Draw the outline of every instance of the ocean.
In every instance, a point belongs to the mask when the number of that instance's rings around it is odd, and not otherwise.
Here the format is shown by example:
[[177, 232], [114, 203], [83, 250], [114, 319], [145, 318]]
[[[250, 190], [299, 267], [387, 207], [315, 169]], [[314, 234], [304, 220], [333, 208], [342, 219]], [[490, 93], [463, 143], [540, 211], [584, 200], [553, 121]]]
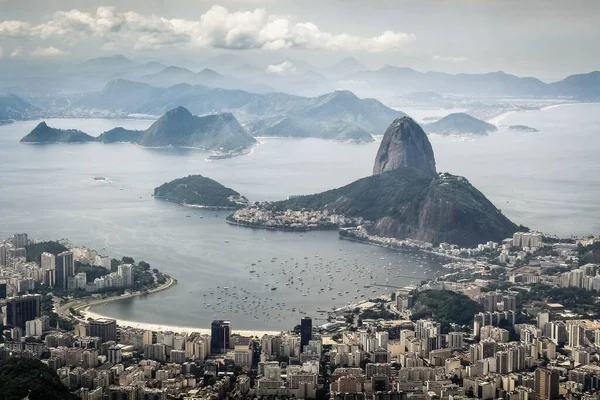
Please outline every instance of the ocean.
[[[284, 233], [233, 227], [225, 223], [226, 212], [192, 209], [152, 198], [153, 189], [164, 182], [191, 174], [202, 174], [236, 190], [254, 201], [283, 199], [290, 195], [313, 193], [337, 187], [370, 174], [379, 142], [359, 145], [311, 139], [260, 139], [261, 144], [250, 155], [222, 160], [206, 161], [207, 153], [192, 149], [148, 149], [129, 144], [59, 144], [45, 145], [19, 144], [19, 140], [40, 121], [28, 121], [0, 127], [0, 236], [27, 231], [33, 238], [48, 239], [68, 238], [72, 243], [85, 245], [115, 257], [126, 255], [145, 261], [179, 280], [175, 288], [149, 296], [121, 301], [94, 308], [95, 312], [116, 318], [157, 324], [207, 327], [214, 318], [230, 319], [234, 329], [276, 330], [293, 328], [304, 314], [318, 318], [320, 311], [392, 290], [438, 272], [443, 261], [415, 253], [398, 253], [372, 246], [340, 240], [335, 232]], [[512, 113], [500, 121], [499, 131], [483, 138], [430, 136], [439, 170], [465, 176], [512, 220], [546, 233], [564, 236], [600, 233], [600, 211], [596, 199], [600, 191], [600, 138], [600, 104], [578, 104], [537, 111]], [[96, 119], [48, 119], [48, 125], [60, 128], [77, 128], [94, 135], [117, 126], [133, 129], [146, 129], [153, 121]], [[537, 133], [512, 132], [506, 127], [517, 123], [540, 129]], [[444, 115], [443, 110], [420, 110], [419, 118]], [[93, 180], [101, 175], [106, 181]]]

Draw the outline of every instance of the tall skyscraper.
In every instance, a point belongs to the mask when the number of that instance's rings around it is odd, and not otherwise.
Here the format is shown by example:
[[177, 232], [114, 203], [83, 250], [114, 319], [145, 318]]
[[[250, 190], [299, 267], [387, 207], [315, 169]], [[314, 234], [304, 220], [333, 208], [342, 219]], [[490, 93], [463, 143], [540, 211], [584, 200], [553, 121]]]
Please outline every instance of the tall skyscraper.
[[312, 318], [308, 317], [304, 317], [301, 319], [300, 330], [301, 337], [300, 348], [300, 352], [304, 352], [304, 347], [309, 344], [309, 341], [312, 340]]
[[41, 295], [36, 294], [34, 295], [28, 295], [8, 298], [4, 300], [2, 306], [3, 324], [21, 328], [25, 330], [26, 322], [33, 320], [40, 316], [40, 311]]
[[65, 251], [57, 255], [56, 259], [55, 278], [55, 286], [59, 288], [64, 290], [68, 289], [68, 278], [74, 275], [74, 262], [73, 253], [69, 251]]
[[7, 282], [5, 281], [0, 281], [0, 299], [5, 299], [7, 296]]
[[16, 233], [18, 234], [14, 234], [12, 242], [15, 248], [22, 248], [27, 246], [28, 244], [28, 235], [25, 233]]
[[211, 325], [211, 354], [215, 354], [224, 353], [230, 348], [230, 336], [231, 334], [230, 321], [220, 320], [214, 320]]
[[4, 244], [0, 244], [0, 266], [6, 266], [7, 260], [7, 248], [9, 247]]
[[133, 276], [132, 265], [130, 264], [122, 264], [118, 266], [118, 274], [121, 276], [122, 280], [122, 285], [128, 287], [126, 286], [131, 286], [133, 282]]
[[558, 397], [559, 381], [559, 375], [558, 371], [544, 368], [537, 368], [535, 371], [535, 390], [539, 400], [553, 400]]
[[47, 252], [43, 252], [41, 255], [41, 268], [45, 270], [55, 269], [56, 265], [56, 256], [53, 254]]
[[88, 335], [94, 337], [99, 337], [102, 343], [116, 340], [116, 320], [112, 319], [98, 319], [89, 321], [88, 326]]

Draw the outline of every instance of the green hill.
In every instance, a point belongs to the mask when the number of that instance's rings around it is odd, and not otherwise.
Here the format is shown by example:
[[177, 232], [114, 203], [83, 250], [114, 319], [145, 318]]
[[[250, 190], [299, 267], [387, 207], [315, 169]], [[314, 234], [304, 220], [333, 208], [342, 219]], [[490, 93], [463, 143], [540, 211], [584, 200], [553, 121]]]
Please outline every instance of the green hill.
[[245, 202], [245, 198], [235, 191], [209, 178], [199, 175], [190, 175], [190, 176], [173, 180], [154, 189], [154, 197], [184, 205], [190, 205], [211, 208], [226, 208], [233, 209], [242, 207]]
[[73, 129], [65, 130], [49, 127], [45, 122], [41, 122], [27, 135], [21, 139], [21, 143], [83, 143], [96, 141], [97, 139], [81, 131]]
[[0, 363], [0, 399], [5, 400], [22, 400], [26, 398], [30, 400], [76, 400], [77, 396], [69, 392], [68, 388], [63, 385], [58, 376], [50, 367], [38, 360], [21, 357], [13, 357]]
[[473, 321], [474, 314], [484, 310], [481, 305], [462, 294], [446, 290], [429, 290], [421, 292], [416, 296], [411, 319], [415, 320], [427, 318], [431, 318], [440, 323], [443, 331], [448, 332], [448, 328], [451, 323], [461, 325], [470, 325]]
[[446, 173], [438, 174], [433, 178], [428, 174], [414, 168], [406, 167], [361, 179], [343, 187], [312, 195], [302, 196], [287, 200], [273, 203], [272, 207], [279, 210], [300, 209], [327, 210], [350, 217], [362, 217], [373, 222], [368, 228], [369, 234], [400, 239], [409, 238], [435, 243], [447, 242], [463, 246], [472, 246], [489, 241], [500, 241], [517, 231], [517, 226], [506, 217], [480, 192], [464, 178]]
[[435, 122], [423, 125], [423, 129], [428, 133], [433, 133], [445, 135], [462, 134], [487, 135], [488, 133], [497, 131], [497, 127], [484, 121], [480, 120], [465, 113], [454, 113], [446, 116]]

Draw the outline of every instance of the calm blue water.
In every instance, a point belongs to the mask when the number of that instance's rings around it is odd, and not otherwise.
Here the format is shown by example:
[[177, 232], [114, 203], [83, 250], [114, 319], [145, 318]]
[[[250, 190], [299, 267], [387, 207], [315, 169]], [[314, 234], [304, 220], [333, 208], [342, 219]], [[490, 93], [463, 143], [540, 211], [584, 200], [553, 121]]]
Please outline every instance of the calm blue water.
[[[40, 121], [0, 126], [0, 235], [24, 231], [37, 238], [68, 238], [73, 242], [104, 250], [112, 256], [128, 255], [145, 260], [180, 280], [176, 288], [156, 295], [105, 305], [96, 311], [119, 318], [152, 323], [206, 327], [214, 317], [230, 318], [235, 329], [276, 329], [293, 327], [301, 316], [299, 310], [314, 316], [317, 309], [345, 303], [362, 294], [374, 295], [362, 287], [368, 282], [404, 285], [438, 266], [436, 261], [339, 240], [333, 231], [303, 234], [261, 231], [229, 226], [223, 220], [227, 213], [193, 210], [151, 198], [153, 188], [169, 180], [190, 174], [203, 174], [237, 190], [253, 200], [283, 199], [291, 194], [312, 193], [339, 186], [369, 174], [378, 144], [356, 145], [313, 140], [268, 139], [249, 156], [208, 162], [204, 152], [186, 149], [144, 149], [130, 144], [22, 145], [17, 142]], [[504, 128], [490, 136], [468, 141], [432, 136], [438, 169], [465, 176], [513, 220], [543, 231], [562, 235], [600, 233], [600, 212], [596, 201], [600, 189], [599, 162], [600, 105], [575, 105], [536, 112], [516, 113], [506, 118], [502, 124], [524, 124], [543, 130], [538, 133], [509, 132]], [[81, 129], [95, 135], [118, 125], [133, 129], [145, 129], [152, 121], [56, 119], [47, 121], [50, 126]], [[94, 176], [105, 176], [109, 182], [93, 181]], [[260, 276], [249, 274], [253, 267]]]

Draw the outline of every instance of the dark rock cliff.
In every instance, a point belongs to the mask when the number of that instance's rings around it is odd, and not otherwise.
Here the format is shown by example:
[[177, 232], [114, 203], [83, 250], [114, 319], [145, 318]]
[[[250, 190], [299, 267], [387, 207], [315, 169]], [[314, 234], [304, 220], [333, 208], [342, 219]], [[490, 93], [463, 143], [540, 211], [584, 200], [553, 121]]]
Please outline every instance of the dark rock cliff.
[[435, 160], [433, 150], [427, 136], [421, 127], [413, 120], [409, 117], [403, 117], [393, 121], [386, 131], [383, 138], [376, 157], [373, 172], [374, 175], [404, 167], [410, 167], [418, 169], [432, 176], [436, 174]]

